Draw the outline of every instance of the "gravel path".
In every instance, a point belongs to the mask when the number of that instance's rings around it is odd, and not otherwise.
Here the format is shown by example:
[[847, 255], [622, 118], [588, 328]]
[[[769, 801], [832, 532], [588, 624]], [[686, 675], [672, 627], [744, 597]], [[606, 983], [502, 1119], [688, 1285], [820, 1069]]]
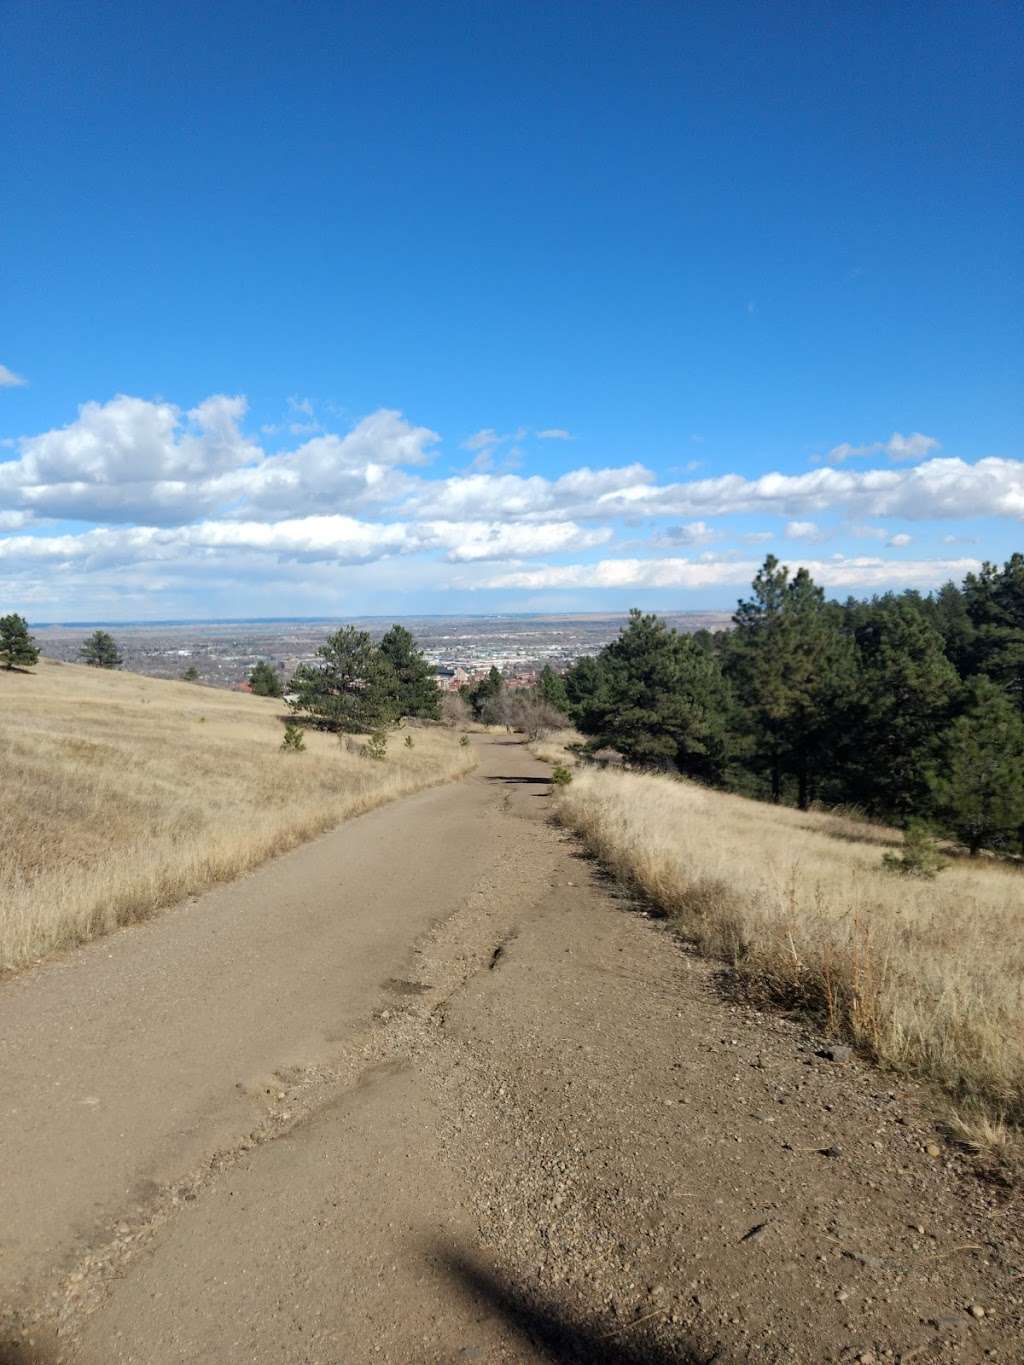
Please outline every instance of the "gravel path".
[[3, 986], [0, 997], [7, 1117], [0, 1140], [6, 1176], [0, 1244], [9, 1326], [0, 1362], [146, 1362], [533, 1362], [934, 1361], [1019, 1361], [1024, 1353], [1024, 1271], [1019, 1202], [937, 1139], [927, 1092], [859, 1064], [819, 1056], [824, 1041], [798, 1024], [729, 1001], [712, 965], [688, 954], [579, 855], [574, 841], [550, 824], [547, 771], [514, 742], [482, 737], [478, 775], [377, 811], [195, 903]]

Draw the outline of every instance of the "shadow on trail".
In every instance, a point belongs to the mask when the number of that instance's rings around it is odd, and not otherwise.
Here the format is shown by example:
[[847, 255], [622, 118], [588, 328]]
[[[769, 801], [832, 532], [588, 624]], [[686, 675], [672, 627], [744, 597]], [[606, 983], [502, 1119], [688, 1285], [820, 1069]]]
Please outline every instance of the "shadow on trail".
[[513, 775], [506, 776], [500, 775], [488, 775], [484, 780], [491, 783], [538, 785], [550, 786], [552, 780], [548, 777], [541, 777]]
[[727, 1356], [718, 1349], [709, 1353], [698, 1350], [692, 1342], [683, 1338], [673, 1345], [662, 1345], [651, 1339], [650, 1330], [658, 1315], [610, 1328], [608, 1323], [579, 1315], [528, 1292], [464, 1254], [443, 1249], [437, 1251], [437, 1262], [462, 1287], [503, 1315], [504, 1319], [556, 1362], [577, 1365], [713, 1365], [729, 1365]]

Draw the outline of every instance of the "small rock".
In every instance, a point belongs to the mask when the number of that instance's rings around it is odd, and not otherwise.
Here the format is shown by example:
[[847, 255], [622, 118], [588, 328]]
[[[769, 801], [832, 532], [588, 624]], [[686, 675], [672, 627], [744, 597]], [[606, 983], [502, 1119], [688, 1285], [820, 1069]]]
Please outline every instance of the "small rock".
[[839, 1159], [842, 1155], [842, 1148], [836, 1145], [820, 1149], [820, 1154], [831, 1159]]
[[858, 1365], [875, 1365], [877, 1357], [873, 1350], [868, 1349], [860, 1352], [856, 1358]]
[[741, 1242], [754, 1242], [762, 1239], [771, 1225], [770, 1221], [766, 1221], [755, 1225], [748, 1230], [741, 1238]]
[[976, 1319], [981, 1319], [985, 1317], [986, 1311], [984, 1307], [979, 1304], [973, 1304], [969, 1310], [972, 1316]]
[[836, 1063], [844, 1063], [850, 1060], [853, 1054], [852, 1047], [842, 1044], [832, 1044], [821, 1049], [818, 1054], [821, 1057]]
[[939, 1158], [941, 1155], [941, 1149], [936, 1143], [928, 1143], [925, 1148], [925, 1151], [928, 1156], [932, 1158]]

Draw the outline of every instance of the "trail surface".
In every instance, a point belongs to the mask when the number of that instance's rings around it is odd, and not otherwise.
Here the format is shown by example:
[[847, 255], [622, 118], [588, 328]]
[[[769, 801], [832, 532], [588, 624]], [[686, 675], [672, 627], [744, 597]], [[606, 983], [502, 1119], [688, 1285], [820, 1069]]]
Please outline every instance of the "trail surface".
[[550, 823], [547, 770], [511, 740], [481, 738], [477, 775], [369, 813], [234, 884], [0, 986], [2, 1091], [0, 1285], [8, 1320], [0, 1362], [142, 1363], [547, 1361], [674, 1362], [1019, 1360], [1024, 1262], [1013, 1193], [982, 1184], [953, 1150], [927, 1154], [935, 1138], [925, 1096], [866, 1067], [819, 1057], [820, 1037], [723, 997], [713, 967], [689, 955], [604, 879]]

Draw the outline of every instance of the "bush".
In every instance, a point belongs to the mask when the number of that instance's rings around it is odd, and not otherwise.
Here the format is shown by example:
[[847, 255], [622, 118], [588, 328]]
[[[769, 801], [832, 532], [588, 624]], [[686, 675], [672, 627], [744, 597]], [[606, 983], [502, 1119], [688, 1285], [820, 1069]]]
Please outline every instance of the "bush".
[[920, 821], [910, 821], [907, 826], [902, 847], [899, 852], [888, 852], [883, 855], [883, 867], [894, 874], [922, 879], [932, 879], [948, 865], [941, 855], [934, 835], [928, 825]]
[[556, 786], [566, 786], [572, 782], [572, 774], [570, 770], [563, 765], [557, 765], [552, 769], [551, 780], [552, 784]]
[[470, 743], [469, 738], [467, 734], [463, 734], [460, 738], [459, 742], [461, 747], [468, 747]]
[[414, 746], [414, 740], [412, 734], [407, 734], [404, 740], [404, 744], [406, 748], [411, 750]]
[[[371, 734], [364, 750], [366, 756], [376, 761], [381, 761], [385, 760], [387, 752], [388, 736], [386, 730], [378, 729]], [[407, 736], [407, 742], [411, 740], [411, 736]]]
[[287, 752], [302, 752], [305, 748], [304, 737], [301, 728], [294, 723], [290, 722], [286, 725], [282, 741], [281, 749]]

